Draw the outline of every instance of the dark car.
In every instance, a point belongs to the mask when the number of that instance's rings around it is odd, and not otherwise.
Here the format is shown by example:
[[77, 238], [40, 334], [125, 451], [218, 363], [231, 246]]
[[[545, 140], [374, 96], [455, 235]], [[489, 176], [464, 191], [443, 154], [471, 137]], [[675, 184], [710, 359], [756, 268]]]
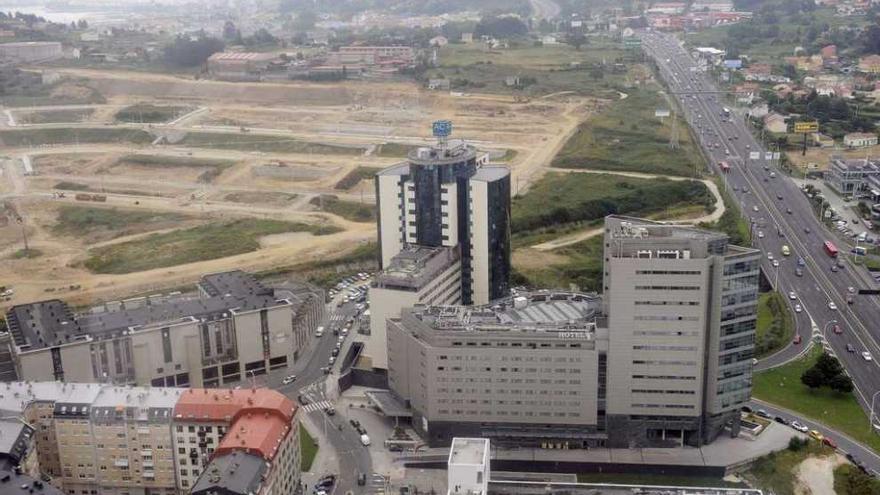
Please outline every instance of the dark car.
[[786, 419], [780, 416], [776, 416], [774, 419], [776, 422], [784, 425], [788, 425], [790, 423]]
[[335, 409], [332, 407], [327, 407], [329, 408], [325, 408], [324, 411], [328, 416], [334, 416], [336, 413]]
[[389, 451], [392, 452], [403, 452], [403, 447], [399, 446], [401, 445], [394, 444], [389, 446]]
[[365, 486], [366, 482], [366, 478], [367, 478], [365, 473], [360, 473], [358, 476], [357, 480], [357, 484], [360, 486]]
[[309, 404], [310, 403], [307, 398], [300, 394], [300, 395], [297, 396], [297, 400], [301, 405], [305, 406]]
[[742, 406], [741, 409], [742, 412], [748, 413], [752, 413], [752, 408], [748, 406]]
[[831, 267], [831, 271], [836, 273], [837, 271], [838, 273], [839, 269], [837, 265], [832, 265]]
[[330, 487], [334, 485], [336, 481], [336, 476], [332, 474], [323, 477], [316, 482], [315, 487], [317, 489], [325, 489]]
[[321, 370], [324, 374], [329, 374], [331, 370], [331, 368], [329, 367], [322, 367]]
[[339, 355], [339, 350], [338, 348], [334, 348], [331, 352], [331, 356], [335, 357]]
[[350, 423], [352, 426], [352, 427], [356, 428], [356, 429], [360, 427], [360, 422], [354, 419], [352, 419], [351, 418]]

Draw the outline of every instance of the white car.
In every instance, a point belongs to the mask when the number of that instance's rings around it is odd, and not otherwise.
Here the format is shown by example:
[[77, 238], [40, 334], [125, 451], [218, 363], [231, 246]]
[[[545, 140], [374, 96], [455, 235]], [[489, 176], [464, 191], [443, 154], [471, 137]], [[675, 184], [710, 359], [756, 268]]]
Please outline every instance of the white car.
[[773, 260], [773, 256], [772, 252], [767, 252], [767, 259], [769, 260]]
[[796, 300], [797, 298], [797, 296], [795, 292], [794, 291], [790, 291], [789, 294], [789, 298], [792, 300]]
[[296, 375], [287, 375], [282, 381], [283, 384], [286, 385], [293, 383], [296, 379]]
[[792, 421], [791, 423], [791, 427], [796, 430], [805, 433], [810, 429], [796, 421]]
[[764, 238], [764, 234], [763, 231], [758, 231], [757, 236], [758, 234], [758, 238]]
[[795, 312], [797, 313], [801, 313], [803, 310], [801, 305], [800, 304], [796, 304], [795, 307]]
[[758, 212], [759, 210], [758, 206], [757, 205], [753, 206], [753, 212]]
[[864, 351], [862, 354], [863, 359], [866, 361], [872, 361], [872, 356], [869, 351]]
[[772, 266], [775, 267], [779, 267], [779, 261], [774, 259], [773, 261], [772, 259]]
[[829, 309], [832, 310], [837, 310], [837, 306], [836, 305], [833, 301], [829, 301], [828, 306]]

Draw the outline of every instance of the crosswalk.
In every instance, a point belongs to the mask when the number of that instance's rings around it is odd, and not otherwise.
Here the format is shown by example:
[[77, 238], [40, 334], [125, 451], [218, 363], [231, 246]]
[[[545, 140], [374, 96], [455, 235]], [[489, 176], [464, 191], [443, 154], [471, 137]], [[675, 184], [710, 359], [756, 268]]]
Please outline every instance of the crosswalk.
[[327, 408], [332, 407], [332, 403], [327, 400], [315, 402], [302, 407], [303, 410], [307, 413], [322, 410]]
[[374, 472], [369, 481], [370, 488], [369, 493], [376, 495], [385, 495], [386, 491], [386, 484], [385, 477], [382, 475]]

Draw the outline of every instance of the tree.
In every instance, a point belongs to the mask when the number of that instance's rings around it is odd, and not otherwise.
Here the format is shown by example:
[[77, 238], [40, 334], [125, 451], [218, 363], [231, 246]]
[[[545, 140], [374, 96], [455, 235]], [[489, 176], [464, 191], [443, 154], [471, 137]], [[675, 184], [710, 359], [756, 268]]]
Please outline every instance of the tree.
[[475, 30], [475, 34], [479, 36], [489, 36], [497, 38], [507, 38], [519, 36], [525, 36], [528, 32], [528, 28], [519, 17], [511, 16], [483, 16], [476, 26]]
[[836, 358], [827, 353], [823, 353], [819, 357], [817, 361], [813, 367], [820, 371], [823, 377], [823, 385], [830, 385], [833, 379], [843, 373], [843, 368]]
[[853, 383], [850, 377], [842, 373], [840, 373], [831, 379], [828, 384], [831, 389], [836, 392], [840, 393], [845, 394], [849, 393], [853, 391], [854, 387]]
[[203, 64], [211, 55], [224, 49], [224, 43], [219, 39], [207, 36], [204, 32], [200, 32], [195, 38], [188, 36], [178, 35], [172, 43], [164, 48], [164, 55], [166, 63], [174, 66], [185, 67], [191, 67]]
[[84, 30], [88, 28], [88, 22], [84, 19], [80, 19], [77, 24], [77, 27], [82, 30]]
[[567, 38], [566, 42], [574, 47], [576, 50], [580, 50], [580, 47], [587, 43], [587, 39], [585, 35], [579, 32], [570, 34]]
[[240, 36], [239, 30], [238, 30], [233, 22], [229, 20], [227, 20], [224, 25], [223, 29], [222, 34], [223, 39], [227, 41], [235, 40], [236, 38]]
[[302, 10], [297, 15], [293, 24], [294, 29], [298, 31], [308, 31], [314, 29], [316, 23], [318, 19], [317, 14], [310, 10]]
[[814, 366], [808, 369], [802, 374], [801, 378], [801, 382], [812, 390], [820, 388], [825, 383], [825, 378], [821, 371]]
[[861, 46], [863, 53], [872, 54], [880, 54], [880, 26], [874, 24], [863, 31], [860, 37]]

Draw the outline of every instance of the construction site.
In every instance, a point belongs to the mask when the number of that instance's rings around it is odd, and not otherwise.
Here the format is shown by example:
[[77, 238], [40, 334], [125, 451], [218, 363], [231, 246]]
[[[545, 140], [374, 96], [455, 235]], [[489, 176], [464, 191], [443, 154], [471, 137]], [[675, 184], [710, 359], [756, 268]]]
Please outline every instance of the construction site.
[[4, 297], [3, 306], [53, 297], [85, 303], [178, 287], [206, 273], [237, 268], [257, 272], [340, 259], [375, 240], [373, 173], [404, 159], [409, 150], [433, 141], [430, 122], [445, 118], [454, 122], [454, 138], [466, 140], [512, 169], [514, 191], [521, 192], [542, 175], [563, 144], [604, 100], [563, 92], [530, 99], [506, 95], [433, 92], [408, 82], [258, 83], [192, 80], [166, 75], [59, 68], [60, 76], [77, 82], [69, 91], [92, 91], [102, 102], [4, 107], [0, 119], [0, 207], [0, 257], [4, 286], [13, 289]]

